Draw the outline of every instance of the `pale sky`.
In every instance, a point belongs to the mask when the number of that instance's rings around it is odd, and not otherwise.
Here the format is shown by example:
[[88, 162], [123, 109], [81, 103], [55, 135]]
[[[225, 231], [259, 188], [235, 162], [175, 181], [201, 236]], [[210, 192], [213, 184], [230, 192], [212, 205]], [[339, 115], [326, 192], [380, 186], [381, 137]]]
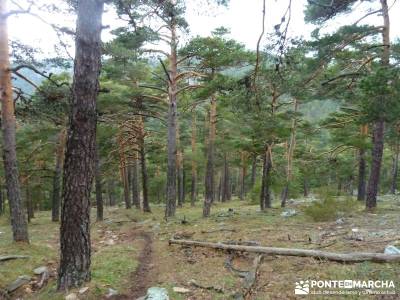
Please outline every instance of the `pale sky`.
[[[214, 29], [221, 26], [225, 26], [231, 30], [231, 37], [245, 44], [247, 48], [254, 49], [261, 31], [262, 5], [262, 0], [231, 0], [228, 8], [206, 6], [207, 0], [188, 0], [186, 17], [190, 27], [190, 36], [200, 35], [207, 36]], [[34, 17], [27, 15], [21, 15], [9, 18], [9, 25], [10, 39], [16, 39], [33, 46], [43, 49], [44, 53], [54, 53], [54, 46], [59, 41], [53, 29], [48, 25]], [[304, 23], [303, 11], [307, 0], [292, 0], [292, 16], [290, 24], [290, 32], [292, 36], [301, 36], [308, 37], [315, 26]], [[287, 7], [289, 0], [267, 0], [266, 19], [267, 33], [271, 33], [274, 25], [278, 23]], [[324, 30], [329, 31], [341, 25], [351, 24], [370, 8], [372, 4], [365, 2], [357, 7], [358, 13], [338, 18], [337, 20], [326, 25]], [[389, 0], [391, 20], [391, 36], [393, 40], [400, 37], [400, 1]], [[65, 26], [74, 27], [74, 19], [60, 15], [38, 12], [47, 22]], [[103, 24], [113, 28], [123, 25], [120, 20], [116, 20], [116, 16], [110, 8], [104, 15]], [[361, 23], [381, 25], [381, 16], [370, 16]], [[112, 37], [106, 29], [103, 33], [103, 40], [108, 40]], [[59, 0], [52, 0], [57, 6], [62, 5]], [[189, 39], [187, 35], [183, 40]], [[265, 37], [263, 43], [267, 42]], [[375, 1], [377, 5], [379, 1]]]

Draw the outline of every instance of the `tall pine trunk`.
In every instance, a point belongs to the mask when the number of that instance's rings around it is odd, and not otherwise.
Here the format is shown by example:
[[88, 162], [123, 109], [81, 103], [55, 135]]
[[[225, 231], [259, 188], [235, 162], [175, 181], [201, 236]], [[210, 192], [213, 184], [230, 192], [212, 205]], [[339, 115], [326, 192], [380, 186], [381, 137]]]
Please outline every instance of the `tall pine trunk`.
[[61, 200], [61, 191], [62, 171], [62, 167], [64, 155], [65, 142], [65, 138], [66, 132], [63, 128], [59, 134], [57, 147], [56, 152], [55, 166], [54, 173], [53, 181], [52, 200], [52, 222], [59, 222], [59, 216]]
[[143, 135], [142, 136], [140, 143], [140, 155], [141, 161], [142, 179], [142, 183], [143, 203], [143, 211], [146, 212], [151, 212], [148, 195], [148, 179], [146, 161], [146, 155], [144, 142]]
[[114, 185], [114, 181], [112, 180], [108, 180], [108, 187], [107, 187], [109, 199], [109, 205], [111, 206], [115, 206], [116, 204], [115, 189]]
[[131, 184], [132, 200], [132, 204], [138, 209], [140, 209], [140, 196], [139, 181], [138, 166], [137, 153], [135, 153], [132, 165], [131, 174]]
[[118, 138], [119, 149], [119, 153], [120, 175], [123, 187], [123, 198], [125, 205], [126, 210], [131, 208], [130, 193], [129, 183], [128, 172], [128, 164], [125, 153], [125, 145], [123, 139], [122, 134], [120, 131]]
[[216, 124], [216, 119], [217, 107], [215, 95], [212, 95], [210, 101], [210, 116], [209, 133], [207, 153], [207, 160], [205, 182], [205, 196], [203, 208], [203, 217], [208, 217], [210, 214], [211, 205], [214, 200], [214, 170], [215, 148]]
[[359, 150], [359, 156], [358, 175], [358, 183], [357, 198], [360, 202], [365, 200], [366, 188], [366, 166], [365, 149], [361, 148]]
[[14, 109], [13, 94], [11, 82], [9, 55], [8, 37], [6, 0], [0, 0], [0, 80], [1, 122], [3, 143], [2, 143], [7, 195], [10, 208], [10, 216], [14, 242], [24, 242], [29, 243], [27, 223], [22, 202], [16, 151], [16, 122]]
[[96, 201], [96, 210], [97, 212], [96, 217], [97, 221], [103, 221], [103, 206], [102, 187], [101, 166], [100, 162], [101, 162], [98, 148], [98, 144], [96, 147], [95, 174], [95, 181]]
[[96, 102], [99, 86], [98, 79], [101, 67], [101, 42], [102, 16], [104, 3], [100, 0], [79, 0], [77, 4], [77, 20], [73, 86], [72, 91], [71, 107], [65, 157], [63, 183], [63, 202], [61, 214], [60, 243], [60, 265], [58, 275], [58, 290], [66, 290], [79, 286], [90, 279], [91, 250], [90, 231], [90, 194], [94, 175], [96, 143]]
[[399, 139], [397, 139], [394, 151], [395, 151], [393, 158], [392, 177], [391, 184], [391, 188], [390, 190], [391, 194], [396, 194], [397, 186], [398, 169], [399, 157]]
[[263, 211], [267, 208], [271, 208], [270, 186], [270, 172], [272, 167], [270, 153], [271, 153], [271, 149], [267, 145], [263, 154], [263, 162], [261, 187], [260, 198], [260, 207], [261, 211]]
[[[369, 179], [368, 183], [366, 201], [366, 209], [371, 210], [375, 208], [377, 204], [377, 196], [379, 188], [379, 183], [383, 152], [384, 144], [384, 132], [385, 124], [384, 120], [381, 115], [375, 122], [374, 124], [372, 142], [373, 145], [372, 150], [372, 157], [371, 170]], [[382, 41], [384, 46], [382, 51], [381, 64], [384, 67], [388, 67], [390, 62], [390, 23], [388, 7], [387, 0], [380, 0], [381, 4], [382, 14], [384, 22], [382, 30]], [[380, 96], [384, 98], [384, 95]], [[381, 101], [385, 101], [383, 98]]]
[[281, 197], [281, 207], [285, 207], [286, 206], [286, 202], [289, 194], [289, 190], [293, 175], [293, 160], [296, 143], [297, 119], [297, 114], [299, 105], [298, 101], [295, 97], [292, 104], [294, 105], [293, 110], [295, 114], [292, 120], [291, 133], [287, 151], [287, 159], [286, 180], [286, 184], [282, 192]]
[[34, 217], [34, 208], [32, 200], [32, 196], [30, 186], [28, 181], [26, 181], [26, 185], [25, 190], [26, 194], [25, 201], [26, 199], [27, 217], [29, 223]]
[[171, 68], [170, 73], [169, 90], [168, 94], [169, 98], [168, 125], [167, 150], [167, 176], [166, 199], [166, 204], [165, 217], [170, 217], [175, 216], [177, 192], [176, 179], [176, 166], [177, 152], [176, 137], [177, 115], [177, 46], [176, 25], [172, 25], [171, 32], [171, 41], [170, 64]]
[[257, 171], [257, 156], [255, 153], [253, 156], [252, 162], [251, 173], [250, 188], [253, 188], [254, 184], [255, 186]]
[[0, 214], [1, 216], [4, 212], [4, 200], [5, 200], [3, 196], [3, 190], [1, 184], [0, 187]]
[[224, 166], [223, 175], [222, 188], [222, 192], [221, 201], [224, 202], [230, 200], [231, 196], [231, 191], [230, 176], [229, 167], [227, 159], [227, 155], [228, 154], [224, 153]]
[[197, 134], [196, 113], [194, 109], [193, 108], [192, 117], [192, 121], [191, 144], [192, 157], [191, 166], [191, 206], [194, 206], [196, 201], [197, 191], [197, 164], [196, 160], [197, 148], [196, 142]]
[[246, 169], [245, 153], [243, 152], [241, 152], [241, 164], [240, 175], [239, 184], [240, 182], [239, 196], [240, 200], [244, 200], [246, 191], [245, 190], [245, 179], [247, 170]]
[[176, 169], [177, 167], [177, 174], [178, 194], [178, 206], [181, 207], [183, 206], [184, 198], [184, 187], [183, 160], [183, 151], [181, 147], [180, 140], [180, 129], [178, 123], [177, 125], [177, 136], [176, 134], [177, 142], [177, 164]]

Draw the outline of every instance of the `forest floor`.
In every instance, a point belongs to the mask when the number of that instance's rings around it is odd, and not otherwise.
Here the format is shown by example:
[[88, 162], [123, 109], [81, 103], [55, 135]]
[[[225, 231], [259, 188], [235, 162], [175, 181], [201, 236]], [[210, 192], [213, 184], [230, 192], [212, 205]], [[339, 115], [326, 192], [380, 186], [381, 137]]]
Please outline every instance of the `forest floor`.
[[[145, 295], [147, 288], [154, 286], [166, 288], [171, 300], [192, 299], [231, 299], [232, 295], [242, 289], [242, 279], [226, 268], [227, 253], [210, 249], [185, 247], [167, 244], [171, 237], [217, 242], [238, 241], [253, 241], [265, 246], [311, 249], [318, 249], [335, 252], [382, 252], [388, 244], [397, 245], [400, 240], [400, 196], [382, 196], [375, 213], [366, 213], [361, 203], [343, 218], [326, 222], [313, 222], [303, 212], [313, 198], [289, 201], [287, 209], [272, 208], [266, 212], [260, 212], [258, 206], [237, 200], [225, 203], [217, 203], [212, 208], [212, 216], [207, 219], [201, 218], [202, 205], [198, 202], [194, 208], [189, 205], [178, 209], [176, 218], [164, 221], [162, 206], [152, 205], [153, 214], [147, 214], [122, 208], [106, 208], [104, 222], [92, 224], [93, 255], [92, 260], [92, 281], [86, 285], [89, 289], [72, 290], [65, 294], [56, 292], [56, 273], [58, 254], [58, 225], [50, 222], [50, 212], [39, 212], [29, 225], [31, 245], [16, 245], [12, 243], [8, 219], [3, 216], [0, 220], [0, 255], [11, 254], [29, 255], [29, 259], [18, 259], [0, 263], [0, 288], [4, 288], [22, 274], [32, 277], [32, 281], [12, 294], [12, 299], [64, 299], [67, 294], [75, 293], [79, 299], [105, 299], [109, 293], [112, 299], [133, 299]], [[397, 295], [375, 296], [312, 296], [316, 299], [400, 299], [400, 263], [374, 263], [368, 262], [349, 264], [324, 261], [312, 258], [266, 256], [260, 266], [257, 279], [248, 299], [300, 299], [294, 293], [295, 281], [308, 279], [323, 280], [394, 280]], [[44, 288], [35, 291], [33, 269], [46, 265], [50, 271], [50, 280]], [[236, 269], [245, 270], [250, 269], [254, 255], [243, 253], [235, 256], [233, 262]], [[286, 218], [280, 214], [289, 209], [296, 209], [296, 215]], [[207, 289], [192, 286], [193, 281]], [[111, 296], [115, 290], [119, 296]], [[357, 229], [355, 239], [353, 229]]]

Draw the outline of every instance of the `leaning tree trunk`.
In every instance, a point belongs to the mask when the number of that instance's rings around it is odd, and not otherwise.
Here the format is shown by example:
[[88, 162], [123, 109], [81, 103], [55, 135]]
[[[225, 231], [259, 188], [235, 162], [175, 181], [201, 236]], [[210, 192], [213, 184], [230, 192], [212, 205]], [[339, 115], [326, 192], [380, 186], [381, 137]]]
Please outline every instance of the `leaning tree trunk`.
[[196, 201], [197, 189], [197, 165], [196, 158], [197, 148], [196, 141], [197, 133], [196, 114], [194, 109], [193, 110], [192, 115], [192, 119], [191, 146], [192, 153], [191, 170], [191, 206], [194, 206]]
[[211, 95], [210, 105], [210, 116], [209, 133], [207, 153], [206, 178], [205, 176], [205, 196], [203, 208], [203, 217], [208, 217], [210, 214], [211, 205], [214, 200], [214, 167], [215, 147], [216, 125], [216, 117], [217, 110], [216, 112], [217, 107], [215, 95]]
[[101, 42], [102, 16], [104, 3], [100, 0], [79, 0], [77, 4], [77, 15], [76, 44], [70, 117], [65, 157], [63, 183], [63, 202], [61, 214], [60, 245], [60, 265], [58, 275], [58, 290], [66, 290], [79, 286], [84, 282], [90, 280], [91, 249], [90, 234], [90, 194], [94, 175], [96, 140], [96, 102], [99, 86], [98, 79], [101, 67]]
[[[376, 207], [377, 203], [377, 197], [379, 186], [380, 173], [382, 162], [383, 151], [384, 145], [384, 132], [385, 124], [384, 120], [381, 115], [376, 122], [375, 120], [372, 141], [373, 146], [372, 149], [372, 159], [371, 170], [367, 189], [366, 206], [366, 210], [371, 210]], [[381, 65], [386, 68], [389, 66], [390, 60], [390, 26], [389, 11], [388, 7], [387, 0], [380, 0], [381, 4], [383, 20], [384, 20], [384, 25], [382, 29], [382, 41], [384, 46], [383, 48], [381, 60]], [[384, 99], [380, 99], [380, 101], [384, 101]], [[384, 98], [384, 95], [380, 96]]]
[[17, 163], [16, 144], [16, 123], [14, 109], [13, 93], [12, 89], [9, 58], [8, 35], [6, 9], [6, 0], [0, 0], [0, 81], [1, 121], [3, 140], [3, 155], [5, 174], [8, 202], [9, 200], [11, 222], [14, 242], [29, 242], [27, 223], [23, 207], [19, 179], [19, 175]]
[[260, 198], [260, 207], [261, 211], [263, 211], [267, 208], [271, 208], [270, 186], [270, 172], [272, 167], [271, 160], [271, 150], [269, 146], [267, 146], [263, 154], [263, 169], [261, 185]]
[[166, 204], [165, 217], [170, 217], [175, 216], [177, 192], [176, 187], [176, 160], [177, 152], [176, 137], [177, 115], [177, 43], [176, 28], [174, 24], [171, 29], [171, 47], [170, 62], [171, 68], [169, 86], [169, 103], [168, 120], [167, 127], [168, 125], [167, 152], [167, 176], [166, 199]]
[[95, 182], [96, 202], [96, 208], [97, 212], [96, 217], [97, 221], [103, 221], [103, 207], [102, 186], [101, 169], [100, 162], [100, 158], [99, 154], [98, 145], [96, 145], [96, 149], [95, 168]]
[[64, 154], [65, 140], [65, 129], [62, 129], [60, 133], [59, 133], [57, 149], [56, 150], [56, 158], [54, 174], [53, 180], [52, 203], [52, 222], [58, 222], [59, 218], [61, 191], [62, 170], [62, 166]]

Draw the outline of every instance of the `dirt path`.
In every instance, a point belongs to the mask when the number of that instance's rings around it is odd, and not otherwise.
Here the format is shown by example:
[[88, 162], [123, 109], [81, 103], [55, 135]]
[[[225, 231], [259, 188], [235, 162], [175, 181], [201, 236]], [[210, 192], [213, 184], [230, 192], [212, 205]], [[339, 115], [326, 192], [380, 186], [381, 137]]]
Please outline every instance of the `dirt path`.
[[134, 234], [134, 240], [139, 239], [143, 240], [140, 254], [138, 258], [139, 263], [135, 271], [131, 275], [131, 286], [127, 294], [119, 295], [112, 299], [117, 299], [121, 300], [124, 299], [134, 300], [138, 298], [146, 295], [147, 290], [154, 282], [156, 277], [153, 271], [152, 273], [153, 266], [152, 262], [153, 258], [153, 241], [150, 233], [140, 231]]

